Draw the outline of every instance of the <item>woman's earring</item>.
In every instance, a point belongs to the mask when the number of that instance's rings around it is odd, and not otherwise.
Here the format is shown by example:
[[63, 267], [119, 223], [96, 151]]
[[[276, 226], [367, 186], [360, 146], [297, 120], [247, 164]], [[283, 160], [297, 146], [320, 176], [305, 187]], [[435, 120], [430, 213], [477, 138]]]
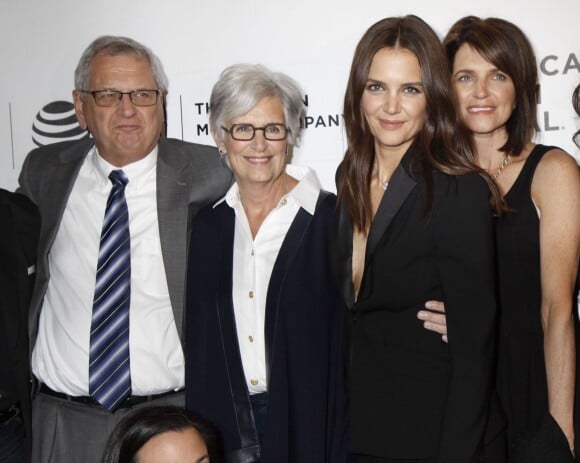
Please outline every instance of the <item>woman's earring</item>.
[[226, 154], [226, 152], [223, 148], [219, 147], [221, 148], [218, 148], [219, 157], [222, 159], [224, 159]]

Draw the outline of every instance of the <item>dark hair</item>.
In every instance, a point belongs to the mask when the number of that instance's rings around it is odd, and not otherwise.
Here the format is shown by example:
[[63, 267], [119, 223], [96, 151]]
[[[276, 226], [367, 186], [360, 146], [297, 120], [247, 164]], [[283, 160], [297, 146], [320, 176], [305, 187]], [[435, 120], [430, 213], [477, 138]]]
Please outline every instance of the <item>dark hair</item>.
[[117, 425], [108, 440], [106, 451], [101, 463], [134, 463], [138, 451], [152, 438], [165, 432], [186, 430], [191, 428], [197, 431], [206, 445], [211, 463], [222, 463], [218, 433], [215, 427], [195, 413], [176, 406], [151, 406], [140, 408], [123, 418]]
[[497, 18], [480, 19], [474, 16], [469, 16], [461, 19], [452, 26], [443, 41], [450, 72], [452, 72], [455, 56], [459, 48], [465, 43], [469, 45], [487, 61], [509, 76], [513, 82], [515, 90], [515, 108], [506, 124], [506, 128], [508, 136], [507, 142], [499, 149], [504, 152], [516, 156], [520, 154], [539, 128], [537, 122], [538, 75], [535, 55], [532, 47], [526, 35], [514, 24], [505, 20]]
[[[572, 96], [572, 101], [573, 107], [577, 115], [580, 116], [580, 83], [575, 89]], [[580, 137], [580, 129], [575, 132], [575, 133], [572, 138], [575, 144], [579, 147], [580, 147], [580, 143], [578, 140]]]
[[[365, 33], [358, 44], [354, 54], [345, 95], [343, 112], [348, 145], [338, 178], [338, 200], [344, 203], [355, 226], [366, 231], [372, 220], [370, 193], [370, 183], [375, 156], [374, 139], [361, 108], [361, 100], [366, 85], [371, 64], [376, 53], [383, 48], [407, 49], [416, 56], [421, 70], [423, 86], [427, 103], [424, 124], [413, 143], [420, 146], [421, 159], [411, 159], [412, 164], [421, 163], [430, 193], [432, 189], [432, 168], [453, 175], [480, 173], [487, 179], [492, 191], [496, 191], [492, 181], [474, 164], [469, 131], [459, 120], [455, 107], [455, 98], [442, 46], [436, 33], [419, 16], [410, 16], [386, 18], [372, 25]], [[432, 206], [432, 193], [427, 199], [427, 210]]]

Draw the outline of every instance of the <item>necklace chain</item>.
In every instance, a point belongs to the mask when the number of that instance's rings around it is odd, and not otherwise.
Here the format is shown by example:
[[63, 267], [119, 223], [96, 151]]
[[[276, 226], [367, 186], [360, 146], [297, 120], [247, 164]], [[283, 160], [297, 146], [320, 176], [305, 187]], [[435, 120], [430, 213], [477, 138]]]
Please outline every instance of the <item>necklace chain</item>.
[[378, 182], [380, 187], [384, 190], [382, 191], [386, 191], [389, 183], [390, 182], [381, 180], [379, 173], [378, 161], [375, 157], [375, 167], [377, 179]]
[[498, 168], [492, 176], [492, 179], [495, 180], [498, 178], [505, 168], [510, 162], [512, 158], [512, 154], [506, 154], [501, 164], [500, 164]]

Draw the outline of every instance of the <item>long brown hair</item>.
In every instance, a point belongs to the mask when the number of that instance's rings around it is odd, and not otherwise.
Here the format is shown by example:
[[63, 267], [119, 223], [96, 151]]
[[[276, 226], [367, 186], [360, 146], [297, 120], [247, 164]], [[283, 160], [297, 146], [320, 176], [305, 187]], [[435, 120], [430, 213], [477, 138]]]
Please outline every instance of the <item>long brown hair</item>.
[[373, 220], [370, 197], [370, 183], [375, 156], [374, 139], [361, 108], [361, 100], [367, 81], [370, 67], [375, 54], [383, 48], [393, 48], [409, 50], [417, 57], [421, 69], [422, 81], [427, 103], [424, 125], [413, 142], [419, 146], [420, 159], [411, 159], [412, 164], [420, 164], [428, 186], [427, 210], [432, 206], [432, 168], [451, 175], [480, 173], [487, 179], [496, 207], [500, 201], [495, 183], [475, 165], [469, 132], [459, 119], [456, 112], [454, 95], [442, 45], [436, 33], [419, 17], [411, 15], [383, 19], [369, 28], [358, 44], [354, 55], [345, 95], [343, 112], [348, 145], [338, 177], [338, 201], [344, 204], [355, 226], [361, 230], [367, 230]]
[[506, 124], [508, 139], [500, 151], [516, 156], [520, 154], [539, 128], [537, 122], [538, 77], [536, 59], [531, 45], [525, 34], [514, 24], [505, 20], [493, 17], [484, 19], [473, 16], [467, 16], [457, 21], [450, 29], [443, 41], [450, 71], [452, 73], [455, 56], [459, 48], [465, 43], [469, 45], [487, 61], [506, 74], [512, 79], [516, 95], [515, 108]]

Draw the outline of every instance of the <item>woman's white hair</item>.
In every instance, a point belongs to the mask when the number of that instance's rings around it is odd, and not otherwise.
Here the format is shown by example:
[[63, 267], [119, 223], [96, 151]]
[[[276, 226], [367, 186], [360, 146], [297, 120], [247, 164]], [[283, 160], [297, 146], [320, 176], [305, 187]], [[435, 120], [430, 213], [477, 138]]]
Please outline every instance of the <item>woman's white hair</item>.
[[307, 113], [302, 97], [302, 91], [296, 81], [285, 74], [273, 72], [264, 66], [257, 64], [236, 64], [224, 69], [212, 90], [210, 101], [210, 115], [209, 120], [211, 132], [215, 134], [218, 141], [223, 140], [223, 132], [221, 128], [229, 121], [250, 111], [265, 97], [276, 97], [282, 102], [285, 118], [285, 124], [289, 128], [288, 143], [292, 146], [297, 146], [301, 133], [301, 118]]

